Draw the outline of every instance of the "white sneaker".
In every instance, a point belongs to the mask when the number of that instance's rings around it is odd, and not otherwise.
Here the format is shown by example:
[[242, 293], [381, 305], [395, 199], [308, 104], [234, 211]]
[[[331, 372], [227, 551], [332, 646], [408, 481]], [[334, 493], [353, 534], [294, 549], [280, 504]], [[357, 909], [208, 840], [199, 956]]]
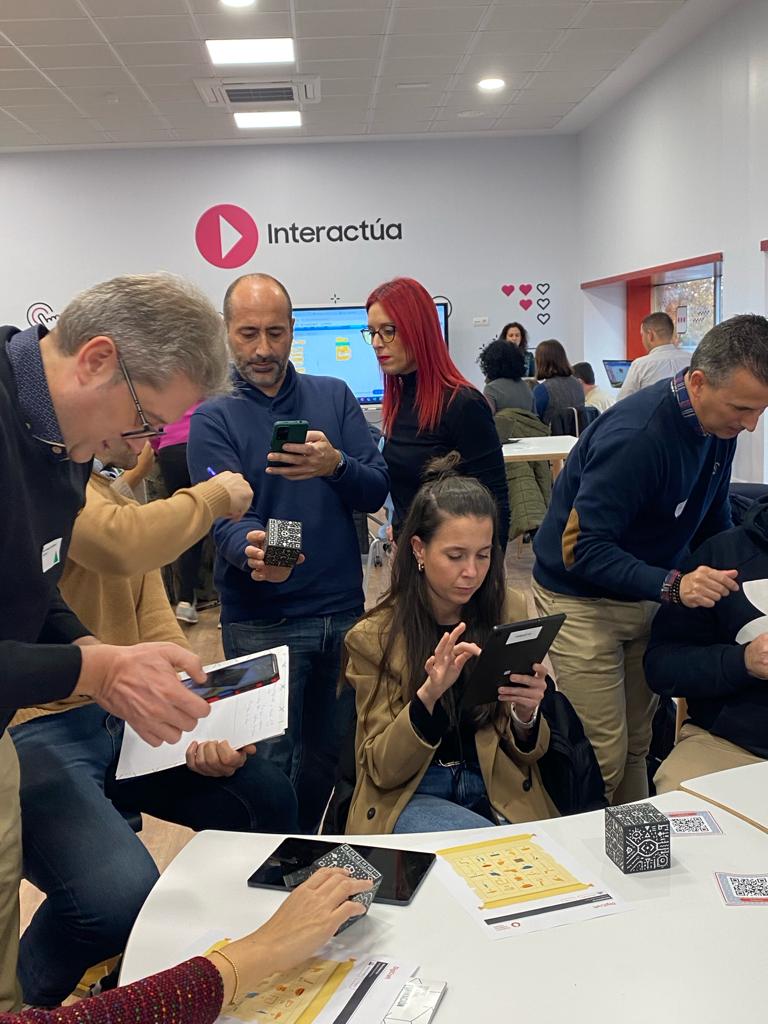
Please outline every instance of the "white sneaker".
[[195, 605], [191, 603], [182, 601], [178, 603], [175, 609], [175, 615], [178, 620], [191, 624], [196, 624], [199, 620], [197, 611]]

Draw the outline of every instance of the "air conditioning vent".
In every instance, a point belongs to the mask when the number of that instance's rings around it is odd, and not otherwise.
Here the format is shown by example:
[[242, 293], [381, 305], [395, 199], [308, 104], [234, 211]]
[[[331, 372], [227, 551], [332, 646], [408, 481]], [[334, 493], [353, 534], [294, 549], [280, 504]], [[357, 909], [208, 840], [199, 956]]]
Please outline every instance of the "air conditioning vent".
[[320, 102], [320, 78], [305, 76], [295, 76], [287, 80], [266, 81], [235, 79], [213, 79], [195, 80], [194, 83], [205, 104], [210, 107], [232, 110], [241, 109], [246, 106], [268, 106], [272, 104], [296, 103], [301, 105]]

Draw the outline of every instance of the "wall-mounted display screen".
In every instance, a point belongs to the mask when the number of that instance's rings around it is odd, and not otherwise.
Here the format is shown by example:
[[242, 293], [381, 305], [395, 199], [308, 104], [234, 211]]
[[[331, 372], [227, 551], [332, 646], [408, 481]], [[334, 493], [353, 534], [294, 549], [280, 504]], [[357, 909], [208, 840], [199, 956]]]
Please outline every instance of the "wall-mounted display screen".
[[[291, 359], [298, 372], [342, 378], [362, 405], [381, 404], [383, 397], [382, 374], [373, 350], [362, 338], [361, 329], [367, 327], [367, 313], [364, 306], [336, 306], [332, 307], [294, 307], [295, 323]], [[448, 344], [448, 307], [446, 302], [437, 302], [436, 307], [444, 339]]]

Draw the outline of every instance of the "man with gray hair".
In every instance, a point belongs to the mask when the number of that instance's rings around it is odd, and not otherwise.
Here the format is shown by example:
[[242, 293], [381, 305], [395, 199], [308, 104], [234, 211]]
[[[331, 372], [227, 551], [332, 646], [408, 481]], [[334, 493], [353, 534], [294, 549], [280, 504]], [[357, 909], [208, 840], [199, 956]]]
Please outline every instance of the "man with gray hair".
[[642, 662], [652, 621], [660, 603], [709, 608], [739, 588], [734, 567], [691, 566], [681, 573], [692, 546], [730, 527], [729, 480], [738, 435], [745, 429], [753, 432], [768, 403], [768, 319], [742, 314], [712, 328], [692, 355], [690, 369], [642, 390], [597, 419], [582, 433], [554, 487], [551, 504], [534, 541], [533, 593], [541, 614], [566, 613], [567, 619], [550, 651], [559, 685], [579, 712], [602, 769], [608, 798], [619, 804], [647, 796], [646, 758], [657, 699], [647, 687]]
[[656, 312], [650, 314], [643, 319], [640, 330], [641, 340], [648, 354], [634, 360], [618, 394], [618, 399], [622, 399], [658, 381], [668, 379], [689, 365], [691, 354], [680, 349], [675, 340], [675, 328], [671, 318], [666, 312]]
[[99, 643], [60, 598], [58, 587], [76, 515], [83, 504], [91, 461], [111, 441], [121, 440], [136, 451], [196, 401], [226, 390], [228, 370], [223, 324], [212, 304], [187, 282], [167, 274], [118, 277], [81, 293], [63, 310], [53, 331], [39, 325], [23, 331], [13, 327], [0, 327], [0, 482], [3, 492], [0, 513], [0, 737], [0, 1011], [16, 1008], [20, 999], [15, 978], [18, 940], [18, 889], [20, 876], [19, 775], [16, 754], [6, 728], [16, 709], [83, 694], [132, 725], [149, 743], [175, 742], [209, 712], [209, 705], [182, 685], [176, 672], [185, 671], [196, 681], [206, 679], [199, 658], [173, 643], [150, 643], [127, 647]]

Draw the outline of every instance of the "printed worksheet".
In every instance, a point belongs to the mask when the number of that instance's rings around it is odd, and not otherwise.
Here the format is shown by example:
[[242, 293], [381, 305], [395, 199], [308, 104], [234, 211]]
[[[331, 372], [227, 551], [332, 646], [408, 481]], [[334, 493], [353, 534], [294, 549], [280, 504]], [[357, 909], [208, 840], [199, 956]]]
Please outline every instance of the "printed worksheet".
[[210, 714], [199, 721], [194, 730], [184, 733], [179, 743], [151, 747], [126, 723], [116, 774], [118, 780], [161, 771], [184, 764], [188, 747], [192, 741], [227, 740], [235, 749], [282, 734], [287, 729], [288, 715], [289, 656], [287, 645], [206, 667], [208, 681], [200, 687], [186, 680], [187, 685], [210, 702]]

